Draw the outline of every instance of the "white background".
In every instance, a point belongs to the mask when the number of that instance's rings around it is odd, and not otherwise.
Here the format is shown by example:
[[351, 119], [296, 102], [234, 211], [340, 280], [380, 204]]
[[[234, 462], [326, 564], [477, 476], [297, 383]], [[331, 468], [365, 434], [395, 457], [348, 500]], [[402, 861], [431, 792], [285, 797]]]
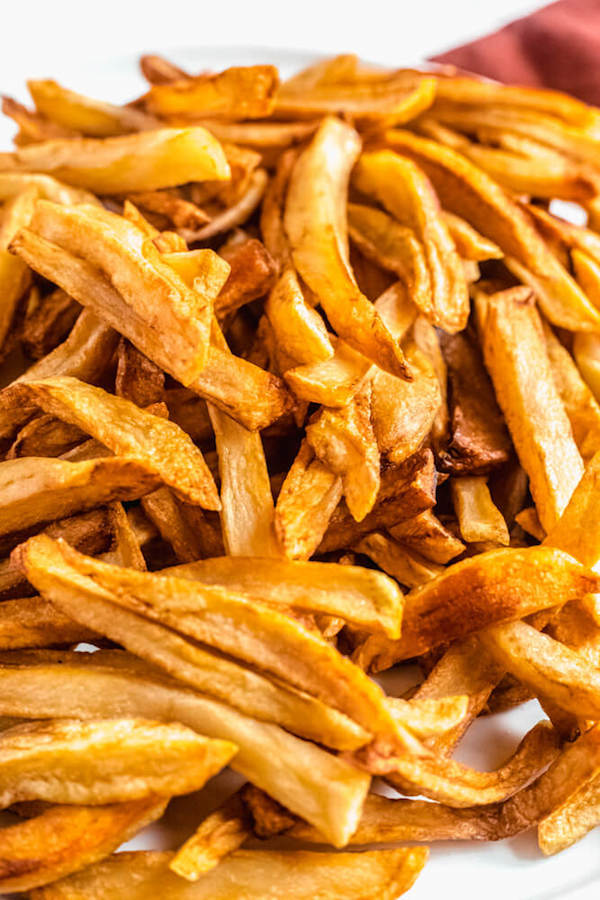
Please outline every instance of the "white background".
[[94, 65], [99, 58], [185, 46], [258, 46], [326, 52], [355, 51], [370, 59], [395, 64], [427, 57], [490, 31], [544, 4], [530, 0], [343, 0], [181, 0], [93, 0], [0, 0], [0, 91], [14, 90], [25, 75], [48, 76], [59, 72], [63, 61], [77, 57]]

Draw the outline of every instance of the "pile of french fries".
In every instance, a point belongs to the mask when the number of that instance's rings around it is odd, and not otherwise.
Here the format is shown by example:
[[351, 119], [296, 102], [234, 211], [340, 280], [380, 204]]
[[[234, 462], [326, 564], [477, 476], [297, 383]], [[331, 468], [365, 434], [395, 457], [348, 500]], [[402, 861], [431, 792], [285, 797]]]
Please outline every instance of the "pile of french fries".
[[[600, 111], [555, 92], [502, 86], [446, 71], [379, 70], [345, 55], [316, 63], [283, 83], [269, 64], [191, 75], [155, 55], [141, 59], [149, 90], [124, 107], [89, 99], [49, 80], [29, 82], [32, 110], [6, 97], [2, 109], [19, 126], [13, 151], [0, 154], [0, 644], [0, 806], [14, 815], [0, 832], [0, 893], [25, 892], [35, 900], [296, 898], [394, 900], [415, 882], [435, 840], [502, 840], [534, 827], [544, 855], [564, 850], [600, 821]], [[243, 778], [241, 787], [172, 852], [114, 853], [121, 844], [162, 815], [171, 798], [198, 790], [226, 765]], [[474, 719], [533, 699], [540, 701], [540, 720], [496, 771], [477, 771], [451, 758]], [[370, 675], [417, 662], [422, 678], [404, 697], [390, 697]], [[555, 216], [555, 200], [575, 203], [585, 227]], [[285, 835], [286, 851], [261, 843]], [[386, 796], [371, 787], [374, 776], [388, 784]]]

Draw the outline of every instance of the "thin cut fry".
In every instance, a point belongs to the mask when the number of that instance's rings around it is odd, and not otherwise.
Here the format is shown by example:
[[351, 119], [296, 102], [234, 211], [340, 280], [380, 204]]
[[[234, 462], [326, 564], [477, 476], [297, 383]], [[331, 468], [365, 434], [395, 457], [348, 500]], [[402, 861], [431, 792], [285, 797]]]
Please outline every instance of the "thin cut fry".
[[285, 210], [284, 225], [291, 244], [294, 261], [300, 275], [317, 295], [334, 329], [348, 344], [391, 373], [405, 378], [409, 377], [402, 352], [368, 301], [359, 290], [349, 266], [344, 202], [350, 171], [360, 153], [360, 140], [353, 128], [329, 117], [320, 127], [308, 148], [298, 159], [292, 172]]

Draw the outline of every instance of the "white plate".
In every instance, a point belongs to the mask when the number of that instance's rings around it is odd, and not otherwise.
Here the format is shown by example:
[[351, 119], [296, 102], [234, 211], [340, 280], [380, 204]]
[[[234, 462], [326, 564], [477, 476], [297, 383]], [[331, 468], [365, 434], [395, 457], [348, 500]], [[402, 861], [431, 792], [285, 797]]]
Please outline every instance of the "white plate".
[[[525, 835], [496, 844], [457, 842], [436, 843], [432, 845], [430, 859], [409, 896], [413, 900], [532, 900], [582, 900], [598, 896], [600, 884], [600, 832], [594, 831], [573, 847], [555, 857], [544, 859], [537, 847], [535, 829]], [[11, 84], [2, 84], [2, 91], [26, 99], [24, 82], [27, 77], [52, 77], [69, 87], [99, 98], [119, 102], [131, 99], [144, 89], [145, 83], [139, 74], [136, 59], [123, 57], [91, 62], [74, 54], [58, 60], [51, 71], [32, 71], [24, 67], [22, 72], [11, 71]], [[455, 758], [484, 770], [498, 767], [514, 749], [527, 730], [545, 715], [537, 703], [533, 701], [511, 712], [477, 720], [462, 743]], [[203, 815], [215, 807], [239, 782], [234, 775], [226, 774], [215, 779], [198, 795], [172, 801], [164, 821], [148, 828], [127, 845], [128, 849], [158, 849], [175, 847], [189, 835]], [[222, 68], [232, 64], [274, 63], [285, 76], [315, 59], [312, 53], [253, 48], [212, 47], [195, 49], [183, 48], [168, 55], [174, 62], [193, 71]], [[384, 680], [391, 693], [400, 693], [405, 674], [390, 673]], [[0, 149], [8, 148], [13, 129], [0, 123]]]

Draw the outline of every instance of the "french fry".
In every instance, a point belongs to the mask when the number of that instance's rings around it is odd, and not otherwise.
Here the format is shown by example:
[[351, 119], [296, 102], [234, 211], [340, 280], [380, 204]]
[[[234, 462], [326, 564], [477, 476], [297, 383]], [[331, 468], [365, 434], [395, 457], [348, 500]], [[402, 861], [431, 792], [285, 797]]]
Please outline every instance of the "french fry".
[[159, 189], [184, 184], [191, 181], [226, 180], [230, 177], [230, 169], [220, 144], [208, 131], [199, 127], [185, 128], [164, 128], [116, 137], [56, 139], [19, 148], [12, 153], [0, 154], [0, 168], [9, 173], [46, 173], [73, 186], [100, 193], [115, 194]]
[[388, 79], [349, 83], [324, 81], [310, 85], [304, 84], [301, 91], [285, 82], [276, 97], [275, 114], [283, 118], [311, 118], [315, 116], [342, 114], [367, 130], [402, 124], [414, 119], [431, 106], [435, 96], [436, 80], [432, 78], [424, 78], [415, 86], [407, 85], [405, 79], [401, 77], [396, 81], [393, 75]]
[[37, 360], [47, 355], [59, 345], [67, 336], [81, 312], [80, 305], [59, 288], [44, 297], [32, 309], [28, 307], [23, 324], [22, 342], [25, 351], [32, 359]]
[[573, 555], [585, 565], [595, 568], [600, 559], [600, 533], [595, 524], [595, 519], [592, 514], [600, 481], [600, 453], [597, 452], [588, 463], [581, 479], [576, 487], [564, 512], [556, 524], [547, 534], [546, 543]]
[[187, 73], [182, 69], [163, 57], [153, 54], [146, 54], [140, 57], [139, 64], [142, 75], [148, 80], [150, 84], [162, 84], [188, 77]]
[[95, 632], [75, 622], [38, 596], [5, 600], [0, 606], [0, 649], [5, 650], [75, 644], [84, 641], [88, 642], [96, 637]]
[[[401, 638], [396, 644], [374, 635], [373, 640], [374, 657], [371, 664], [374, 671], [388, 668], [397, 661], [410, 658], [446, 641], [460, 639], [494, 622], [506, 622], [596, 591], [593, 572], [584, 568], [569, 555], [549, 547], [532, 547], [523, 549], [504, 548], [486, 552], [451, 565], [438, 577], [406, 595]], [[542, 573], [552, 573], [552, 590], [544, 588]], [[540, 582], [534, 585], [531, 581], [533, 570], [540, 572]]]
[[189, 839], [179, 849], [169, 864], [171, 871], [191, 882], [195, 882], [218, 865], [229, 855], [240, 848], [252, 832], [249, 816], [239, 792], [230, 797], [227, 801], [204, 820]]
[[150, 900], [158, 891], [174, 900], [227, 900], [231, 895], [232, 885], [243, 884], [247, 900], [261, 900], [274, 884], [289, 900], [306, 900], [318, 896], [332, 900], [358, 900], [367, 896], [375, 900], [382, 900], [405, 893], [415, 882], [426, 861], [428, 853], [426, 847], [390, 850], [377, 850], [360, 853], [313, 853], [306, 851], [282, 851], [238, 850], [192, 886], [168, 869], [174, 854], [167, 852], [136, 852], [113, 855], [108, 861], [100, 863], [53, 885], [38, 889], [34, 894], [34, 900], [103, 900], [115, 895], [114, 890], [126, 890], [131, 900]]
[[251, 174], [247, 188], [239, 199], [221, 213], [217, 214], [210, 222], [197, 229], [181, 228], [179, 230], [184, 239], [189, 243], [206, 240], [243, 224], [249, 219], [261, 201], [268, 181], [268, 176], [264, 169], [258, 168]]
[[350, 172], [360, 152], [361, 140], [353, 128], [332, 117], [323, 122], [309, 146], [296, 161], [290, 179], [284, 216], [284, 227], [290, 241], [294, 262], [301, 276], [318, 297], [335, 331], [352, 347], [386, 370], [401, 377], [409, 377], [407, 367], [401, 350], [365, 297], [360, 293], [349, 266], [345, 214], [345, 207], [341, 201], [346, 192]]
[[325, 359], [295, 366], [284, 373], [285, 381], [298, 399], [310, 402], [315, 402], [327, 407], [342, 408], [346, 406], [360, 389], [372, 367], [371, 360], [354, 350], [342, 340], [333, 340], [335, 349], [332, 355]]
[[265, 305], [265, 314], [273, 331], [277, 345], [291, 361], [293, 365], [307, 366], [331, 359], [334, 355], [334, 349], [321, 316], [306, 302], [294, 271], [289, 268], [284, 270], [276, 284], [270, 292]]
[[563, 512], [583, 471], [583, 464], [572, 434], [570, 425], [552, 375], [539, 316], [532, 304], [509, 291], [494, 295], [489, 304], [483, 334], [483, 347], [486, 366], [491, 375], [497, 397], [504, 414], [521, 463], [529, 476], [531, 488], [542, 527], [548, 532]]
[[141, 503], [143, 509], [148, 518], [156, 527], [162, 538], [171, 545], [177, 559], [181, 562], [191, 562], [203, 556], [204, 545], [201, 534], [191, 524], [186, 518], [181, 504], [169, 488], [162, 487], [142, 498]]
[[[41, 659], [39, 663], [29, 657], [15, 668], [5, 663], [0, 670], [6, 684], [15, 679], [20, 686], [17, 693], [3, 693], [0, 703], [24, 716], [34, 710], [47, 717], [53, 712], [62, 716], [66, 710], [85, 719], [96, 716], [112, 719], [116, 712], [150, 716], [154, 719], [170, 722], [174, 719], [195, 730], [238, 745], [238, 751], [231, 761], [233, 768], [315, 826], [336, 846], [345, 844], [356, 827], [370, 780], [367, 775], [309, 742], [300, 740], [275, 724], [259, 721], [226, 705], [140, 670], [129, 663], [117, 663], [112, 652], [108, 662], [102, 664], [81, 654], [55, 655]], [[276, 767], [271, 764], [275, 753], [281, 764]]]
[[402, 612], [402, 593], [393, 581], [380, 573], [357, 566], [339, 566], [326, 563], [225, 556], [208, 560], [202, 560], [164, 570], [163, 573], [199, 581], [205, 584], [227, 585], [232, 589], [254, 597], [258, 600], [276, 605], [286, 605], [308, 612], [335, 616], [369, 630], [382, 630], [390, 636], [399, 636]]
[[[379, 736], [385, 753], [385, 745], [404, 744], [406, 737], [394, 722], [385, 705], [383, 692], [355, 666], [336, 650], [284, 613], [233, 592], [174, 577], [156, 576], [108, 565], [79, 554], [63, 542], [54, 542], [44, 535], [31, 540], [19, 550], [28, 578], [43, 595], [56, 584], [54, 571], [67, 582], [85, 584], [90, 590], [97, 585], [111, 603], [145, 616], [195, 640], [199, 640], [278, 677], [294, 687], [305, 691], [349, 716], [368, 731]], [[239, 627], [244, 629], [247, 639], [241, 643], [236, 635]], [[271, 641], [268, 635], [276, 635], [278, 639]], [[57, 602], [53, 592], [51, 602]]]
[[[29, 456], [57, 457], [62, 456], [81, 444], [85, 439], [84, 433], [77, 427], [61, 421], [50, 415], [38, 415], [33, 417], [20, 429], [6, 454], [6, 459], [12, 459]], [[14, 400], [19, 392], [13, 386], [10, 391]], [[12, 398], [6, 406], [13, 402]]]
[[426, 558], [435, 563], [445, 564], [463, 552], [465, 548], [464, 544], [450, 531], [443, 524], [431, 511], [427, 510], [415, 517], [404, 521], [390, 527], [389, 531], [391, 536], [409, 549], [420, 553]]
[[[275, 66], [232, 67], [214, 75], [187, 76], [161, 84], [154, 84], [144, 98], [146, 108], [152, 113], [166, 119], [173, 118], [191, 121], [203, 118], [244, 119], [264, 118], [271, 113], [278, 84], [278, 74]], [[202, 180], [190, 178], [184, 181]]]
[[[0, 781], [0, 804], [4, 808], [16, 802], [41, 799], [50, 802], [98, 805], [138, 799], [151, 795], [168, 797], [198, 789], [235, 756], [236, 745], [228, 741], [203, 738], [188, 728], [175, 724], [167, 725], [131, 719], [80, 722], [75, 720], [65, 719], [55, 722], [39, 722], [18, 726], [0, 734], [0, 757], [2, 761], [2, 777]], [[110, 775], [105, 770], [107, 760], [111, 760]]]
[[165, 419], [140, 409], [131, 401], [111, 395], [82, 381], [64, 377], [29, 382], [16, 389], [16, 400], [34, 403], [53, 415], [77, 427], [99, 440], [118, 456], [137, 462], [158, 476], [165, 484], [170, 485], [181, 499], [211, 509], [219, 509], [219, 501], [215, 485], [201, 453], [179, 427]]
[[598, 778], [593, 778], [585, 783], [561, 805], [556, 808], [538, 823], [538, 844], [542, 852], [547, 856], [560, 852], [582, 838], [599, 823], [600, 819]]
[[600, 341], [597, 334], [591, 334], [577, 333], [574, 338], [573, 349], [575, 360], [582, 376], [597, 401], [600, 402]]
[[418, 309], [425, 313], [432, 308], [432, 280], [423, 246], [411, 228], [398, 222], [379, 209], [351, 202], [348, 206], [348, 229], [351, 240], [366, 257], [381, 267], [393, 272], [404, 281], [412, 299]]
[[544, 330], [547, 351], [552, 369], [552, 373], [572, 429], [574, 439], [585, 463], [600, 447], [600, 407], [594, 396], [582, 377], [573, 358], [546, 324]]
[[326, 531], [332, 516], [341, 499], [343, 491], [341, 478], [333, 473], [317, 458], [305, 438], [284, 481], [278, 497], [275, 512], [275, 526], [278, 538], [286, 557], [295, 560], [309, 559], [319, 545]]
[[95, 508], [116, 499], [127, 500], [136, 499], [158, 486], [159, 478], [145, 466], [133, 460], [117, 457], [92, 460], [77, 463], [47, 458], [26, 457], [3, 462], [0, 466], [0, 534], [5, 534], [79, 512]]
[[30, 188], [36, 190], [39, 196], [51, 201], [66, 205], [84, 203], [100, 206], [101, 202], [93, 193], [64, 183], [49, 175], [35, 173], [27, 174], [0, 171], [0, 198], [3, 202], [12, 198]]
[[443, 735], [459, 726], [466, 716], [469, 706], [470, 698], [464, 695], [450, 697], [408, 701], [402, 699], [389, 697], [388, 701], [395, 715], [421, 737], [426, 739]]
[[499, 663], [534, 691], [550, 699], [566, 711], [593, 719], [597, 717], [600, 706], [600, 682], [596, 668], [574, 651], [524, 622], [510, 622], [492, 627], [489, 638], [485, 628], [478, 637], [483, 645]]
[[510, 542], [510, 537], [506, 523], [501, 513], [494, 504], [485, 477], [472, 477], [452, 478], [451, 483], [451, 493], [457, 517], [462, 538], [468, 543], [477, 542], [493, 542], [507, 547]]
[[230, 265], [230, 272], [227, 280], [215, 300], [215, 312], [221, 320], [241, 307], [268, 293], [275, 284], [276, 265], [261, 241], [251, 238], [226, 252], [222, 247], [220, 253]]
[[323, 408], [312, 417], [306, 429], [306, 439], [318, 458], [336, 475], [341, 476], [343, 490], [348, 508], [355, 519], [360, 522], [373, 508], [380, 486], [380, 456], [371, 419], [371, 389], [368, 385], [357, 394], [347, 406], [339, 410]]
[[277, 557], [281, 552], [276, 537], [274, 519], [274, 506], [261, 437], [259, 433], [250, 431], [210, 404], [208, 410], [215, 433], [219, 463], [221, 486], [221, 520], [225, 547], [228, 554], [235, 556], [248, 556]]
[[[431, 294], [428, 306], [422, 306], [420, 311], [437, 326], [452, 333], [459, 331], [465, 327], [469, 312], [467, 288], [457, 252], [441, 214], [437, 198], [429, 181], [415, 164], [393, 152], [385, 150], [363, 154], [356, 166], [353, 177], [354, 184], [362, 192], [382, 203], [401, 223], [414, 229], [417, 237], [422, 243], [431, 280]], [[415, 304], [420, 299], [416, 295]]]
[[53, 806], [31, 819], [2, 829], [0, 846], [0, 888], [5, 892], [32, 890], [73, 873], [111, 854], [123, 842], [127, 841], [140, 830], [161, 817], [168, 801], [160, 798], [149, 797], [144, 799], [102, 806]]
[[154, 129], [160, 126], [158, 121], [140, 110], [126, 106], [117, 106], [89, 98], [63, 87], [53, 80], [28, 80], [28, 88], [38, 113], [60, 126], [87, 136], [96, 137], [108, 137], [134, 131]]
[[386, 133], [387, 140], [394, 149], [407, 155], [421, 166], [431, 180], [444, 208], [464, 218], [479, 231], [498, 245], [506, 255], [514, 257], [532, 272], [543, 289], [539, 296], [544, 313], [553, 324], [575, 330], [592, 331], [599, 329], [598, 312], [560, 264], [537, 233], [529, 218], [495, 182], [465, 158], [451, 149], [404, 131], [397, 130]]

